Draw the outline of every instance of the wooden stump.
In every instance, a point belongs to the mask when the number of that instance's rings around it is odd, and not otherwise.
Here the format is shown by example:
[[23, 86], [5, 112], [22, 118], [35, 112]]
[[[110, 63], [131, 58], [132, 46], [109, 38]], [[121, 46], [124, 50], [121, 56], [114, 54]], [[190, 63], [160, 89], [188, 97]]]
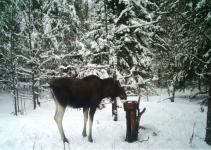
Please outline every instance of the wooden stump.
[[126, 112], [126, 124], [127, 128], [126, 133], [126, 138], [125, 140], [129, 142], [133, 142], [138, 140], [138, 134], [139, 124], [141, 116], [145, 111], [146, 109], [144, 108], [141, 113], [139, 110], [139, 100], [138, 102], [136, 101], [128, 101], [124, 103], [124, 109]]
[[136, 141], [138, 139], [138, 135], [137, 128], [138, 130], [137, 123], [137, 111], [138, 103], [135, 101], [129, 101], [124, 103], [124, 109], [126, 112], [126, 118], [127, 124], [126, 122], [127, 127], [126, 136], [126, 141], [131, 142]]

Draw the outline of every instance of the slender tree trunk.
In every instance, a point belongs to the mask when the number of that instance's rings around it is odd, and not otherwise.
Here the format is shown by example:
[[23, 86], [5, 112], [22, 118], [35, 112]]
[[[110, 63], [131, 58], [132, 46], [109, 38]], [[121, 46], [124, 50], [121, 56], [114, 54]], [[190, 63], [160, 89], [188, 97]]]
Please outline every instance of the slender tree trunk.
[[209, 90], [208, 94], [209, 92], [208, 99], [208, 103], [207, 118], [207, 122], [206, 131], [206, 135], [205, 140], [207, 144], [211, 145], [211, 78], [210, 76], [209, 83]]
[[158, 74], [157, 87], [161, 87], [162, 76], [161, 75], [161, 68], [158, 69]]
[[20, 112], [20, 108], [19, 95], [17, 87], [16, 90], [16, 94], [17, 102], [18, 106], [17, 104], [18, 112]]
[[113, 98], [112, 108], [112, 112], [113, 120], [116, 121], [118, 120], [118, 115], [117, 106], [117, 102], [116, 97], [114, 100]]
[[34, 73], [32, 71], [32, 89], [33, 103], [33, 109], [36, 109], [36, 98], [35, 85]]
[[198, 81], [198, 90], [201, 91], [201, 78], [199, 76]]
[[176, 93], [175, 83], [173, 83], [172, 98], [171, 101], [172, 102], [176, 101], [175, 100], [175, 91]]
[[13, 91], [14, 101], [14, 107], [16, 117], [18, 114], [17, 104], [17, 100], [15, 95], [15, 91]]
[[107, 5], [106, 7], [107, 3], [107, 0], [104, 0], [104, 4], [105, 16], [105, 24], [106, 36], [108, 34], [108, 30], [107, 19]]
[[[118, 120], [118, 114], [117, 105], [117, 101], [115, 97], [112, 101], [113, 101], [112, 106], [112, 112], [113, 120], [116, 121]], [[116, 72], [114, 72], [113, 75], [113, 79], [116, 80], [117, 79]]]
[[172, 92], [172, 96], [170, 100], [172, 101], [170, 102], [174, 102], [175, 101], [175, 97], [176, 87], [176, 82], [173, 78], [173, 83], [172, 88], [173, 86]]
[[37, 105], [40, 106], [39, 96], [40, 90], [39, 92], [39, 87], [37, 85], [36, 90], [36, 95]]
[[[31, 4], [32, 6], [31, 0], [29, 0], [29, 4], [28, 9], [29, 9], [28, 14], [28, 31], [29, 45], [29, 49], [31, 54], [31, 58], [34, 59], [34, 53], [32, 47], [32, 39], [31, 35], [32, 31], [32, 24], [31, 13], [32, 15], [31, 8], [32, 7]], [[36, 109], [37, 104], [36, 101], [36, 95], [35, 82], [36, 84], [35, 77], [35, 68], [33, 60], [32, 61], [31, 65], [32, 73], [32, 91], [33, 105], [33, 109]]]
[[15, 114], [17, 117], [18, 113], [18, 104], [16, 92], [16, 71], [15, 64], [14, 60], [15, 62], [14, 51], [14, 12], [15, 14], [14, 9], [14, 5], [12, 5], [11, 12], [11, 17], [9, 21], [10, 21], [10, 61], [11, 77], [11, 87], [14, 100], [14, 108]]

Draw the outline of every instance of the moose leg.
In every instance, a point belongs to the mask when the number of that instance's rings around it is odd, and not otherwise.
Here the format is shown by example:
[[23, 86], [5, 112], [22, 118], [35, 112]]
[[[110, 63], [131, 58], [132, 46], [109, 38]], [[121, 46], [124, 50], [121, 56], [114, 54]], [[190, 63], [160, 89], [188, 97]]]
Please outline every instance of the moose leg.
[[93, 142], [92, 135], [92, 127], [94, 116], [96, 109], [96, 107], [91, 107], [89, 111], [89, 131], [88, 140], [89, 142]]
[[86, 126], [88, 118], [88, 114], [89, 108], [83, 108], [84, 120], [84, 126], [82, 134], [83, 137], [86, 137], [87, 135], [86, 130]]
[[61, 137], [63, 141], [63, 143], [67, 142], [68, 144], [69, 142], [64, 133], [63, 126], [62, 127], [62, 122], [64, 114], [66, 107], [61, 106], [60, 104], [56, 103], [56, 112], [54, 118], [54, 119], [57, 124]]

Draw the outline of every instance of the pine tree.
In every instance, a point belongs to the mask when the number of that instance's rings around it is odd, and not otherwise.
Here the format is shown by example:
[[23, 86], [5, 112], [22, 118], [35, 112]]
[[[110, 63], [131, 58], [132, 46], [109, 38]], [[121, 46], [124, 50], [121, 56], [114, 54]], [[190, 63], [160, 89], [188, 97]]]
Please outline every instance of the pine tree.
[[[110, 74], [116, 70], [118, 76], [121, 80], [127, 84], [129, 89], [134, 93], [138, 93], [137, 89], [141, 87], [147, 87], [148, 81], [150, 81], [152, 77], [151, 75], [152, 45], [153, 40], [152, 36], [155, 32], [156, 28], [157, 27], [153, 24], [157, 21], [154, 15], [157, 6], [153, 3], [149, 1], [145, 3], [141, 1], [108, 1], [97, 1], [94, 3], [95, 9], [93, 9], [92, 16], [93, 23], [91, 24], [89, 37], [93, 39], [90, 46], [92, 48], [92, 52], [101, 54], [93, 57], [93, 62], [104, 64], [109, 64], [110, 68], [111, 69], [107, 69], [108, 74]], [[102, 14], [101, 17], [97, 16], [98, 13]]]
[[[161, 9], [166, 13], [161, 14], [164, 20], [161, 24], [165, 32], [167, 32], [170, 37], [169, 40], [175, 39], [173, 46], [169, 45], [171, 43], [167, 38], [163, 43], [162, 49], [167, 52], [167, 57], [175, 59], [170, 59], [176, 65], [172, 65], [172, 69], [176, 70], [176, 76], [174, 75], [175, 79], [176, 77], [177, 85], [176, 83], [177, 88], [181, 88], [180, 85], [181, 84], [185, 85], [185, 82], [189, 81], [193, 83], [198, 80], [205, 80], [204, 85], [206, 86], [210, 79], [211, 49], [211, 25], [211, 19], [210, 15], [211, 3], [210, 1], [179, 1], [167, 2], [161, 0], [160, 5]], [[210, 117], [210, 98], [208, 98], [207, 128], [205, 141], [210, 144]], [[179, 28], [174, 28], [174, 25], [171, 24], [173, 23]], [[177, 48], [176, 54], [175, 52], [175, 48]], [[165, 70], [169, 69], [169, 66]], [[171, 25], [168, 26], [169, 22]]]
[[17, 35], [20, 33], [19, 19], [20, 19], [17, 14], [18, 10], [17, 5], [18, 7], [17, 2], [9, 1], [2, 1], [2, 8], [3, 8], [1, 12], [2, 15], [1, 20], [2, 18], [1, 31], [1, 43], [2, 41], [1, 61], [2, 63], [0, 69], [2, 73], [2, 82], [8, 87], [12, 94], [14, 99], [14, 111], [15, 115], [18, 115], [19, 110], [20, 112], [19, 106], [18, 95], [17, 80], [18, 68], [17, 61], [18, 63], [17, 56], [20, 50], [20, 45], [18, 44], [19, 40]]

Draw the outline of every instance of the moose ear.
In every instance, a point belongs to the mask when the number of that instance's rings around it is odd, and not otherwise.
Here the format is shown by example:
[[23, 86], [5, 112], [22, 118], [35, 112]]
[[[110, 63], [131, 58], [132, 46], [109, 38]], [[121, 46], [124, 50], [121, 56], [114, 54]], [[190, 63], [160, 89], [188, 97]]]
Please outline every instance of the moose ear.
[[116, 81], [117, 79], [116, 70], [113, 74], [113, 80]]

